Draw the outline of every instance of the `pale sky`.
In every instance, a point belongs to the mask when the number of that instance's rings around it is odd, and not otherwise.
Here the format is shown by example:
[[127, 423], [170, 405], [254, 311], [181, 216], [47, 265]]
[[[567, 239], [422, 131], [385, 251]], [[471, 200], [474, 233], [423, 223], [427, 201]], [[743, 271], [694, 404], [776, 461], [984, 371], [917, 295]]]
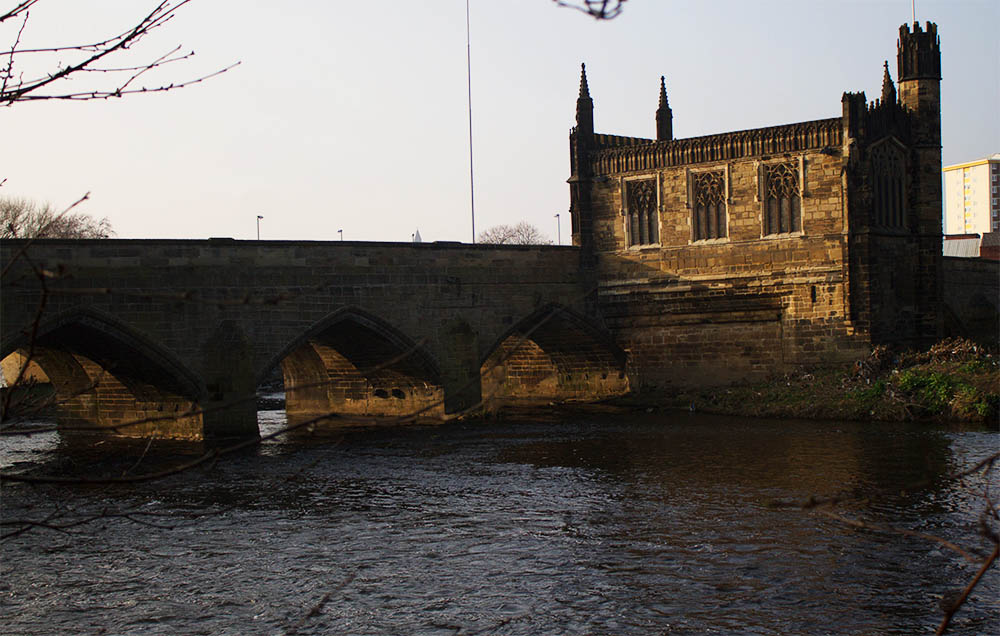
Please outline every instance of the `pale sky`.
[[[179, 44], [196, 51], [194, 60], [160, 70], [148, 83], [184, 80], [241, 60], [241, 66], [205, 83], [164, 94], [134, 96], [112, 101], [20, 103], [1, 112], [0, 192], [64, 206], [90, 191], [82, 212], [108, 217], [121, 238], [256, 238], [256, 215], [263, 215], [261, 239], [337, 240], [341, 228], [345, 240], [408, 241], [418, 228], [424, 240], [470, 241], [465, 0], [285, 0], [196, 0], [133, 51], [133, 61], [154, 57]], [[839, 116], [843, 91], [865, 91], [870, 100], [880, 95], [883, 60], [889, 60], [894, 80], [897, 28], [912, 19], [909, 0], [629, 0], [621, 17], [604, 23], [544, 0], [471, 0], [472, 76], [477, 232], [495, 224], [529, 221], [555, 240], [557, 213], [561, 214], [563, 243], [569, 243], [568, 132], [573, 124], [581, 61], [586, 61], [598, 132], [653, 138], [660, 75], [665, 75], [677, 138]], [[941, 41], [943, 158], [945, 166], [1000, 152], [1000, 3], [996, 0], [917, 0], [917, 20], [937, 22]], [[124, 28], [156, 4], [151, 0], [44, 0], [35, 7], [21, 42], [31, 47], [80, 42]], [[13, 43], [15, 24], [0, 27], [1, 49]]]

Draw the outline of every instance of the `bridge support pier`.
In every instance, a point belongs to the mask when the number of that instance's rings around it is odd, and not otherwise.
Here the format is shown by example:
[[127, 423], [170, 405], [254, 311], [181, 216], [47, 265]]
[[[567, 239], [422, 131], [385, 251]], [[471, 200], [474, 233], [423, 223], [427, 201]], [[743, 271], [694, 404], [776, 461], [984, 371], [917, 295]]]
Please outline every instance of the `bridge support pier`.
[[445, 350], [441, 363], [441, 374], [444, 397], [444, 411], [448, 414], [460, 413], [478, 406], [482, 399], [482, 390], [477, 335], [465, 320], [453, 319], [444, 323], [442, 327], [443, 336], [442, 340]]
[[206, 393], [201, 403], [203, 410], [203, 434], [206, 439], [259, 437], [256, 407], [256, 383], [253, 365], [253, 353], [248, 339], [235, 321], [225, 319], [202, 345], [203, 371]]

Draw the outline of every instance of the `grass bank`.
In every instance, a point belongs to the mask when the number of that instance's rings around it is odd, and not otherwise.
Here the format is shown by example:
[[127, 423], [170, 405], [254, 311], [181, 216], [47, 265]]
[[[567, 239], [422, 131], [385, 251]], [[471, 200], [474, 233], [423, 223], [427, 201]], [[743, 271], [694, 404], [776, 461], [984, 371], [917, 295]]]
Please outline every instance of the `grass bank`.
[[1000, 410], [1000, 360], [996, 353], [985, 349], [968, 340], [943, 340], [924, 352], [895, 352], [883, 346], [875, 347], [867, 358], [839, 367], [821, 368], [782, 375], [763, 382], [659, 394], [643, 393], [626, 398], [626, 402], [634, 404], [650, 404], [715, 413], [767, 417], [893, 421], [942, 420], [997, 424]]

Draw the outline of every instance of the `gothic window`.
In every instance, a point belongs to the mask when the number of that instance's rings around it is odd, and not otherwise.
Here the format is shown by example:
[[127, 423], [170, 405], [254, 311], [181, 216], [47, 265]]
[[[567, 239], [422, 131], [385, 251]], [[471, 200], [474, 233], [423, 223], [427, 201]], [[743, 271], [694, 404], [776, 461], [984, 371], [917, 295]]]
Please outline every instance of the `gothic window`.
[[905, 200], [905, 162], [898, 149], [887, 142], [871, 148], [871, 156], [873, 224], [878, 226], [893, 228], [905, 228], [904, 206]]
[[627, 240], [629, 246], [654, 244], [659, 242], [658, 231], [657, 194], [656, 179], [626, 181], [626, 212], [628, 235]]
[[692, 233], [693, 240], [699, 240], [723, 238], [727, 237], [725, 182], [723, 171], [696, 173], [691, 175], [693, 180]]
[[764, 165], [764, 235], [796, 232], [801, 231], [801, 199], [798, 172], [794, 164], [790, 162]]

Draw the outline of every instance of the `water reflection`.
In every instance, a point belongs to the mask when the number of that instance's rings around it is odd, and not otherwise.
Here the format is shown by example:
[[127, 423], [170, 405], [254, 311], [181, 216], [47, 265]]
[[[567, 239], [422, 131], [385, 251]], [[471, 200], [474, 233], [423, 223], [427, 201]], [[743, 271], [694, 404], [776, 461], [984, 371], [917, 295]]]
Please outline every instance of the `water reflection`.
[[[773, 500], [845, 493], [854, 497], [839, 509], [855, 518], [901, 524], [966, 542], [973, 537], [983, 483], [972, 479], [964, 487], [942, 477], [997, 449], [997, 434], [898, 426], [738, 420], [703, 416], [622, 413], [594, 410], [527, 413], [498, 420], [390, 429], [339, 429], [318, 438], [303, 436], [264, 444], [260, 449], [157, 482], [96, 490], [4, 488], [5, 514], [25, 514], [41, 500], [92, 509], [150, 507], [176, 521], [172, 530], [108, 521], [76, 538], [37, 531], [2, 544], [5, 633], [215, 633], [328, 633], [679, 633], [931, 633], [938, 620], [937, 597], [968, 582], [973, 569], [936, 545], [909, 538], [856, 530], [806, 511], [772, 508]], [[1000, 632], [997, 577], [993, 573], [958, 619], [953, 634]], [[35, 455], [50, 468], [97, 466], [96, 459], [61, 445]], [[122, 447], [109, 471], [133, 466], [144, 449]], [[284, 424], [281, 412], [263, 412], [260, 423], [264, 434]], [[157, 453], [141, 463], [166, 461]]]

